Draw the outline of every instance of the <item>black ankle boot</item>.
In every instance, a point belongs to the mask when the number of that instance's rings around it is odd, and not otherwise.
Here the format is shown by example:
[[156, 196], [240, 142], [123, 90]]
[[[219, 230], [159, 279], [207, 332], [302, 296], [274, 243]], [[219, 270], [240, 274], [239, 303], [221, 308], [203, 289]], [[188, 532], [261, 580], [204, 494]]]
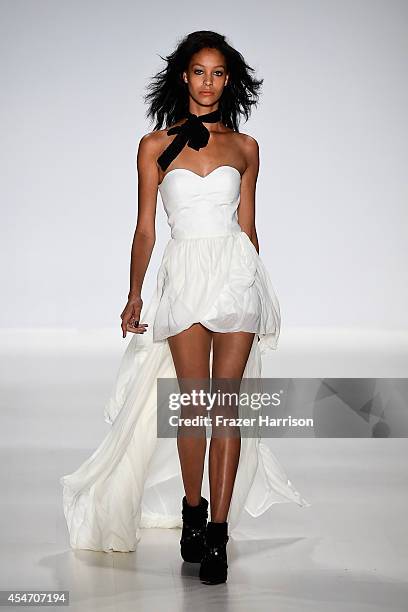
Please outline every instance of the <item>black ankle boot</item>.
[[202, 496], [198, 506], [190, 506], [187, 502], [185, 495], [182, 501], [182, 513], [183, 523], [182, 534], [180, 542], [181, 555], [184, 561], [195, 563], [199, 563], [203, 556], [205, 540], [205, 533], [208, 515], [208, 501]]
[[200, 568], [199, 576], [201, 581], [206, 584], [218, 584], [227, 581], [227, 570], [228, 566], [227, 559], [226, 545], [229, 539], [228, 532], [228, 522], [219, 523], [208, 521], [207, 526], [204, 553]]

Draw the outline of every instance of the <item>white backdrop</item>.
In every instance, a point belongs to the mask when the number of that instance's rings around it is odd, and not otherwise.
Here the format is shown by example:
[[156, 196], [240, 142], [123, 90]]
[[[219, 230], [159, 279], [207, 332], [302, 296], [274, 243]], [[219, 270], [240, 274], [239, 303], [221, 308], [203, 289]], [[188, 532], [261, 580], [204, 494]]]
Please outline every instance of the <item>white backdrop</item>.
[[[182, 19], [174, 4], [160, 1], [147, 6], [131, 1], [2, 1], [1, 25], [2, 121], [1, 169], [2, 243], [1, 273], [2, 301], [0, 326], [4, 328], [106, 328], [118, 326], [129, 287], [130, 248], [136, 221], [137, 202], [136, 151], [140, 137], [153, 128], [145, 119], [144, 88], [151, 76], [165, 65], [159, 56], [168, 54], [182, 35], [198, 29], [211, 29], [224, 33], [265, 80], [260, 106], [241, 130], [254, 136], [260, 144], [261, 165], [257, 191], [257, 226], [261, 253], [281, 303], [283, 326], [322, 326], [391, 329], [407, 328], [406, 238], [407, 210], [407, 48], [406, 25], [408, 6], [404, 1], [334, 1], [257, 2], [249, 7], [247, 2], [206, 2], [205, 10], [191, 9]], [[164, 245], [169, 238], [169, 227], [158, 195], [157, 241], [143, 290], [143, 300], [149, 300]]]
[[[179, 2], [116, 0], [0, 0], [1, 137], [0, 380], [0, 462], [8, 468], [0, 471], [0, 569], [4, 588], [70, 589], [72, 610], [95, 609], [159, 609], [165, 596], [168, 610], [200, 609], [189, 571], [178, 577], [177, 532], [147, 534], [136, 560], [70, 554], [58, 478], [75, 470], [109, 432], [102, 415], [126, 344], [118, 325], [129, 287], [130, 251], [137, 211], [136, 148], [141, 136], [152, 128], [145, 119], [144, 87], [182, 35], [201, 28], [224, 32], [265, 81], [260, 106], [241, 130], [256, 137], [262, 150], [257, 196], [257, 227], [261, 253], [282, 306], [282, 329], [279, 349], [264, 361], [264, 377], [406, 377], [408, 360], [407, 255], [407, 43], [408, 3], [404, 0], [292, 0]], [[243, 534], [253, 541], [237, 541], [230, 575], [235, 607], [248, 602], [248, 583], [254, 609], [309, 610], [405, 609], [407, 565], [407, 445], [405, 439], [274, 439], [267, 441], [299, 491], [313, 504], [307, 511], [286, 503], [255, 521], [244, 521]], [[143, 291], [144, 301], [149, 300], [169, 230], [159, 196], [156, 244]], [[228, 602], [228, 593], [208, 599], [199, 597], [207, 605]]]

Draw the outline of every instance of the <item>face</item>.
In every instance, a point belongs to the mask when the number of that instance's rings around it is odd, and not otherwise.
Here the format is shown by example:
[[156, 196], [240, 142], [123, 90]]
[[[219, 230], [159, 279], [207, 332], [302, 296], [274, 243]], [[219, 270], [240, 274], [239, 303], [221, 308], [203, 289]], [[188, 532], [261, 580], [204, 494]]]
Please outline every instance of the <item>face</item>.
[[209, 106], [213, 105], [218, 101], [229, 78], [227, 71], [226, 60], [222, 53], [216, 49], [207, 48], [199, 51], [191, 57], [187, 71], [183, 72], [182, 77], [185, 83], [187, 83], [190, 96], [200, 105]]

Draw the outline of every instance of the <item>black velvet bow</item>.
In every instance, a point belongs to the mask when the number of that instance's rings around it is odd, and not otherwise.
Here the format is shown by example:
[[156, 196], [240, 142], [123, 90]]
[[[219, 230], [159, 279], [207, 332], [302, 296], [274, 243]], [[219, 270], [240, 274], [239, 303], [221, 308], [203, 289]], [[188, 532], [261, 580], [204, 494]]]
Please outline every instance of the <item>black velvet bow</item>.
[[203, 124], [203, 122], [213, 123], [219, 121], [221, 117], [220, 109], [217, 109], [207, 114], [198, 116], [190, 112], [187, 113], [187, 120], [182, 124], [171, 128], [167, 131], [167, 135], [177, 134], [176, 138], [171, 142], [158, 158], [158, 163], [164, 172], [174, 158], [179, 154], [186, 144], [191, 148], [197, 151], [208, 144], [210, 134], [208, 129]]

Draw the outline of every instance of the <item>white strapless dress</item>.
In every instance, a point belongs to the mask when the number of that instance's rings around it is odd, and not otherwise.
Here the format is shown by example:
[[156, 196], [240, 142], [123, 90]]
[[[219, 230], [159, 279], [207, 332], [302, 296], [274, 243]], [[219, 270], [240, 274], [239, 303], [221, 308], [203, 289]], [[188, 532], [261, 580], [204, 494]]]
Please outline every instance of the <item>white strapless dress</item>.
[[[159, 188], [171, 231], [171, 238], [165, 248], [157, 276], [156, 290], [149, 304], [142, 309], [140, 321], [150, 324], [145, 334], [133, 334], [122, 358], [113, 390], [104, 408], [104, 419], [112, 427], [93, 454], [74, 472], [59, 479], [63, 487], [63, 506], [72, 548], [124, 552], [135, 550], [142, 528], [182, 528], [181, 505], [184, 492], [175, 438], [157, 438], [157, 413], [156, 386], [157, 378], [177, 378], [167, 338], [199, 322], [211, 330], [221, 332], [245, 331], [256, 332], [243, 377], [261, 379], [261, 354], [276, 348], [280, 330], [280, 308], [267, 271], [251, 240], [241, 229], [237, 220], [241, 180], [239, 170], [224, 164], [203, 177], [187, 169], [177, 168], [167, 172]], [[311, 506], [294, 487], [277, 459], [259, 437], [249, 438], [242, 437], [240, 458], [228, 516], [229, 533], [233, 535], [244, 510], [254, 517], [261, 515], [274, 503], [294, 502], [301, 506]], [[209, 499], [208, 443], [202, 494]]]

